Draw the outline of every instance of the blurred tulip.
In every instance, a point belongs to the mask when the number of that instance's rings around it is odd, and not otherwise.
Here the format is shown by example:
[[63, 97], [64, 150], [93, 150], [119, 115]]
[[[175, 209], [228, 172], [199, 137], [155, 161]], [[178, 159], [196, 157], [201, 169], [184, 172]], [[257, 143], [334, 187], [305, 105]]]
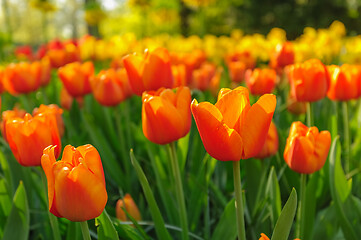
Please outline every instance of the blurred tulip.
[[147, 51], [143, 57], [136, 55], [128, 55], [123, 58], [123, 63], [128, 75], [130, 85], [134, 93], [140, 96], [142, 95], [143, 91], [156, 90], [162, 87], [169, 88], [173, 87], [173, 76], [172, 74], [170, 56], [168, 50], [164, 48], [158, 48], [152, 52]]
[[270, 64], [269, 64], [271, 68], [279, 70], [283, 69], [286, 65], [294, 64], [295, 58], [295, 51], [292, 42], [287, 41], [282, 44], [277, 45], [274, 53], [271, 57]]
[[328, 70], [330, 74], [331, 79], [330, 83], [330, 87], [327, 93], [328, 98], [332, 100], [346, 101], [359, 98], [361, 95], [361, 72], [360, 66], [354, 65], [344, 64], [340, 67], [335, 65], [328, 66]]
[[199, 103], [194, 99], [191, 105], [191, 109], [194, 117], [202, 140], [205, 148], [208, 153], [217, 160], [226, 161], [238, 161], [256, 156], [261, 150], [265, 142], [271, 121], [276, 105], [276, 97], [271, 94], [262, 95], [257, 102], [252, 106], [250, 106], [248, 89], [242, 87], [238, 87], [233, 90], [224, 88], [220, 90], [217, 103], [214, 105], [208, 102]]
[[253, 69], [256, 65], [256, 61], [252, 55], [250, 51], [245, 51], [241, 52], [235, 52], [231, 54], [226, 55], [225, 60], [228, 67], [231, 62], [240, 62], [244, 63], [245, 67], [245, 69]]
[[4, 83], [5, 70], [0, 68], [0, 94], [3, 93], [4, 89], [4, 86], [3, 81]]
[[33, 60], [33, 53], [32, 49], [29, 45], [25, 45], [23, 46], [19, 46], [15, 48], [15, 55], [17, 58], [18, 59], [24, 61], [29, 60], [29, 61]]
[[[70, 110], [73, 103], [74, 98], [70, 95], [64, 87], [62, 87], [60, 93], [60, 105], [63, 109]], [[83, 105], [84, 100], [83, 97], [79, 97], [75, 98], [79, 105], [79, 107], [82, 107]]]
[[73, 62], [75, 63], [70, 63], [58, 69], [58, 75], [67, 91], [72, 97], [79, 97], [91, 93], [91, 88], [89, 79], [94, 75], [94, 66], [92, 62], [86, 62], [82, 64], [78, 62]]
[[[61, 142], [57, 126], [55, 117], [53, 114], [45, 113], [39, 114], [33, 117], [30, 114], [26, 113], [24, 118], [15, 117], [7, 119], [5, 124], [6, 134], [6, 139], [12, 152], [19, 163], [24, 166], [40, 166], [42, 153], [44, 149], [50, 145], [57, 145], [59, 150], [61, 146]], [[59, 151], [58, 149], [55, 154], [59, 156]]]
[[262, 159], [265, 158], [272, 156], [276, 154], [278, 150], [279, 144], [278, 134], [276, 126], [273, 122], [271, 122], [266, 139], [261, 151], [254, 157]]
[[289, 69], [289, 78], [291, 90], [291, 94], [294, 96], [297, 101], [304, 102], [312, 102], [320, 100], [326, 96], [330, 83], [330, 79], [329, 74], [326, 67], [320, 60], [316, 59], [312, 59], [303, 63], [291, 65]]
[[275, 87], [277, 80], [277, 75], [275, 70], [271, 69], [266, 69], [255, 68], [254, 70], [248, 69], [245, 74], [246, 84], [250, 91], [253, 95], [262, 95], [268, 93], [272, 93]]
[[76, 148], [68, 144], [64, 149], [62, 159], [57, 162], [54, 153], [59, 148], [54, 146], [50, 146], [45, 149], [41, 159], [41, 164], [47, 178], [48, 186], [49, 211], [57, 217], [64, 217], [71, 221], [86, 221], [99, 216], [103, 211], [108, 199], [106, 188], [103, 169], [101, 159], [97, 150], [92, 145], [88, 144]]
[[183, 86], [187, 86], [186, 72], [186, 68], [184, 64], [179, 64], [177, 65], [172, 65], [172, 72], [174, 79], [174, 88], [177, 87]]
[[125, 68], [117, 70], [112, 69], [104, 70], [100, 71], [95, 77], [90, 78], [90, 81], [94, 97], [101, 104], [105, 106], [112, 106], [116, 105], [120, 103], [132, 95], [132, 92], [129, 85], [128, 78]]
[[38, 62], [30, 63], [23, 62], [19, 63], [12, 63], [5, 69], [3, 81], [4, 86], [6, 90], [10, 93], [14, 95], [25, 93], [29, 93], [34, 91], [38, 89], [41, 83], [41, 66]]
[[48, 44], [48, 49], [45, 56], [49, 58], [51, 65], [54, 68], [58, 68], [63, 66], [69, 63], [80, 61], [80, 51], [77, 47], [75, 43], [71, 41], [67, 43], [63, 43], [59, 41], [53, 41]]
[[6, 122], [8, 119], [17, 118], [24, 118], [26, 111], [15, 106], [13, 109], [14, 110], [7, 110], [2, 112], [1, 126], [1, 130], [3, 138], [6, 140]]
[[34, 116], [45, 113], [49, 113], [54, 115], [56, 120], [57, 125], [59, 132], [60, 137], [62, 137], [64, 134], [64, 123], [62, 118], [63, 110], [56, 105], [57, 104], [53, 104], [47, 105], [41, 104], [39, 108], [35, 108], [33, 111], [33, 116]]
[[45, 86], [48, 85], [51, 79], [51, 69], [50, 60], [46, 57], [39, 61], [40, 65], [40, 81], [41, 86]]
[[300, 122], [293, 122], [291, 126], [289, 136], [287, 139], [286, 146], [284, 152], [284, 158], [289, 167], [294, 171], [301, 173], [311, 174], [321, 169], [326, 161], [331, 143], [331, 134], [327, 131], [321, 131], [320, 133], [317, 127], [311, 127], [309, 128]]
[[267, 237], [269, 236], [267, 236], [263, 233], [261, 233], [261, 238], [260, 236], [259, 240], [271, 240]]
[[296, 100], [294, 96], [290, 93], [288, 95], [287, 101], [287, 110], [292, 113], [297, 115], [306, 113], [307, 109], [306, 102], [300, 102]]
[[209, 62], [205, 62], [197, 69], [193, 71], [192, 80], [191, 84], [192, 88], [199, 89], [197, 90], [203, 91], [207, 90], [210, 86], [212, 79], [215, 75], [217, 69], [215, 64]]
[[137, 206], [134, 202], [133, 199], [130, 194], [126, 194], [123, 199], [119, 199], [116, 204], [116, 209], [115, 207], [116, 212], [116, 216], [119, 220], [123, 221], [127, 221], [129, 220], [127, 216], [127, 215], [123, 209], [124, 208], [130, 216], [136, 220], [137, 221], [141, 221], [141, 216]]
[[230, 78], [232, 82], [234, 82], [239, 83], [243, 81], [245, 77], [246, 65], [242, 62], [230, 62], [228, 65], [228, 69]]
[[185, 136], [189, 132], [191, 124], [191, 114], [190, 110], [191, 94], [188, 87], [180, 87], [174, 90], [161, 88], [157, 91], [152, 91], [144, 92], [142, 98], [143, 102], [142, 111], [142, 120], [143, 132], [146, 138], [152, 142], [159, 144], [167, 144], [177, 140]]

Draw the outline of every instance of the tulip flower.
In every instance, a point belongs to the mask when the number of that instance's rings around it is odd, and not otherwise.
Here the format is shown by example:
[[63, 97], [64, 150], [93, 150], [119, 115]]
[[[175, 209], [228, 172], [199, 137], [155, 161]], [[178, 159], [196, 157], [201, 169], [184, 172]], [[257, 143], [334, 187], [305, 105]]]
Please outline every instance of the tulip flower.
[[[67, 91], [63, 86], [60, 91], [60, 105], [63, 109], [70, 110], [74, 99]], [[82, 97], [77, 97], [76, 100], [79, 105], [79, 107], [82, 107], [84, 103], [84, 98]]]
[[50, 61], [49, 59], [45, 57], [46, 58], [41, 59], [39, 62], [41, 66], [41, 71], [40, 78], [41, 86], [45, 86], [48, 85], [51, 79], [51, 68]]
[[290, 93], [289, 93], [286, 101], [287, 103], [287, 110], [292, 113], [297, 115], [306, 113], [307, 109], [306, 102], [300, 102], [296, 100], [294, 96]]
[[142, 109], [142, 120], [143, 132], [147, 139], [158, 144], [167, 144], [177, 140], [185, 136], [189, 132], [191, 124], [191, 114], [190, 109], [191, 95], [188, 87], [181, 87], [174, 89], [176, 90], [162, 88], [157, 91], [152, 91], [144, 92], [142, 98], [143, 102]]
[[124, 210], [125, 209], [128, 214], [137, 221], [139, 221], [141, 220], [141, 216], [137, 206], [134, 201], [130, 194], [126, 194], [123, 199], [119, 199], [116, 204], [116, 209], [115, 207], [116, 212], [116, 216], [119, 220], [124, 221], [125, 221], [129, 220]]
[[91, 92], [91, 87], [89, 81], [90, 77], [94, 75], [94, 66], [92, 62], [86, 62], [82, 64], [77, 62], [67, 64], [63, 67], [59, 68], [58, 73], [59, 77], [63, 83], [64, 86], [69, 94], [73, 97], [78, 97], [83, 96]]
[[132, 93], [129, 84], [127, 74], [125, 68], [117, 70], [112, 69], [104, 70], [100, 71], [97, 75], [91, 78], [90, 81], [94, 97], [101, 104], [105, 106], [113, 106], [118, 104], [123, 101], [127, 98], [131, 96]]
[[330, 83], [330, 79], [329, 74], [326, 67], [320, 60], [316, 59], [312, 59], [303, 63], [290, 66], [289, 71], [289, 77], [291, 89], [291, 93], [297, 101], [304, 102], [312, 102], [317, 101], [325, 97], [327, 93]]
[[[5, 126], [6, 132], [6, 139], [12, 152], [19, 163], [24, 166], [40, 166], [43, 150], [50, 145], [57, 145], [59, 150], [61, 147], [61, 142], [57, 126], [55, 117], [53, 114], [45, 113], [39, 114], [33, 117], [30, 114], [26, 113], [23, 119], [18, 117], [8, 119]], [[55, 155], [59, 156], [59, 151], [57, 150]]]
[[33, 116], [35, 116], [44, 113], [49, 113], [54, 115], [56, 120], [57, 125], [59, 132], [60, 137], [62, 137], [64, 134], [64, 123], [62, 117], [63, 110], [56, 105], [57, 104], [53, 104], [47, 105], [41, 104], [39, 108], [35, 108], [33, 111]]
[[29, 93], [34, 91], [38, 89], [41, 83], [41, 67], [38, 62], [30, 63], [22, 62], [20, 63], [13, 63], [7, 66], [7, 68], [5, 69], [3, 81], [5, 89], [11, 94], [16, 95], [23, 93]]
[[265, 94], [252, 106], [250, 106], [248, 89], [242, 87], [238, 87], [233, 90], [224, 88], [220, 90], [217, 103], [214, 105], [208, 102], [197, 103], [197, 100], [193, 100], [191, 107], [192, 112], [196, 122], [202, 141], [207, 152], [216, 159], [223, 161], [238, 161], [256, 156], [261, 150], [266, 139], [276, 105], [276, 99], [274, 95], [270, 94]]
[[266, 69], [255, 68], [254, 70], [248, 69], [245, 74], [246, 84], [250, 91], [253, 95], [262, 95], [268, 93], [272, 93], [277, 81], [277, 74], [275, 70], [271, 69]]
[[230, 62], [228, 65], [229, 75], [232, 82], [234, 82], [238, 83], [243, 81], [245, 77], [246, 65], [242, 62]]
[[278, 44], [276, 47], [274, 54], [272, 56], [269, 64], [271, 68], [279, 70], [284, 68], [286, 66], [294, 63], [295, 57], [295, 53], [292, 42], [287, 41], [282, 44]]
[[162, 87], [169, 88], [173, 87], [173, 76], [172, 74], [170, 56], [168, 50], [164, 48], [158, 48], [152, 52], [147, 51], [143, 57], [136, 55], [128, 55], [124, 57], [123, 62], [128, 75], [130, 85], [134, 93], [141, 97], [143, 91], [156, 90]]
[[359, 98], [361, 95], [361, 74], [360, 67], [355, 65], [344, 64], [340, 67], [335, 65], [327, 66], [331, 77], [330, 87], [327, 93], [328, 98], [332, 100], [346, 101]]
[[317, 127], [311, 127], [309, 128], [300, 122], [293, 122], [291, 126], [289, 136], [287, 139], [286, 146], [284, 152], [284, 158], [289, 167], [294, 171], [301, 173], [310, 174], [315, 172], [321, 169], [325, 163], [328, 155], [331, 142], [331, 134], [327, 131], [321, 131], [320, 133]]
[[24, 118], [26, 111], [15, 106], [13, 109], [14, 110], [7, 110], [2, 112], [1, 126], [1, 130], [3, 138], [6, 140], [6, 124], [7, 120], [14, 118]]
[[208, 62], [204, 62], [200, 67], [200, 68], [193, 71], [192, 83], [191, 84], [192, 88], [198, 89], [202, 91], [204, 91], [208, 89], [209, 88], [213, 78], [216, 74], [217, 73], [217, 69], [216, 65]]
[[107, 193], [106, 189], [103, 169], [101, 159], [97, 150], [92, 145], [88, 144], [76, 148], [68, 144], [64, 149], [62, 159], [57, 161], [54, 153], [56, 146], [50, 146], [45, 149], [41, 158], [41, 164], [47, 178], [48, 187], [49, 211], [57, 217], [64, 217], [71, 221], [86, 221], [99, 216], [102, 212], [107, 202]]
[[278, 135], [276, 125], [272, 122], [271, 122], [266, 139], [265, 143], [262, 148], [262, 149], [255, 157], [255, 158], [259, 158], [261, 159], [269, 157], [277, 153], [279, 145]]
[[[259, 240], [270, 240], [267, 235], [266, 235], [263, 233], [261, 233], [261, 238], [260, 236]], [[295, 239], [293, 240], [301, 240], [297, 238]]]

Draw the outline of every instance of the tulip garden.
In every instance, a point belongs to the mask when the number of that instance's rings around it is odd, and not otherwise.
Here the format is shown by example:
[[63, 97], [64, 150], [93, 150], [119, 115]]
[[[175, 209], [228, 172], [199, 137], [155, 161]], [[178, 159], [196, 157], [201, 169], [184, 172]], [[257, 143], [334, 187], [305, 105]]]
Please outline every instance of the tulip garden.
[[318, 29], [306, 27], [302, 35], [291, 41], [287, 40], [285, 30], [273, 28], [267, 35], [247, 34], [235, 30], [228, 36], [185, 37], [161, 35], [150, 38], [136, 38], [132, 33], [101, 39], [88, 35], [78, 39], [64, 40], [55, 39], [37, 47], [17, 46], [2, 64], [0, 70], [1, 106], [0, 170], [0, 239], [150, 239], [275, 240], [298, 239], [304, 240], [335, 239], [357, 240], [361, 233], [361, 36], [347, 36], [344, 24], [335, 20], [328, 28]]

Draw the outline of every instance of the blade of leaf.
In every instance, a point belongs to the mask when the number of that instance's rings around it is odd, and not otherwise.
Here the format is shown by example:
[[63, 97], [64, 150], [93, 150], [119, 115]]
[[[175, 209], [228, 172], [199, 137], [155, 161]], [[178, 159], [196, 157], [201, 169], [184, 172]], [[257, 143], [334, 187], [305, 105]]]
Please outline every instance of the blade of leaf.
[[98, 237], [99, 240], [106, 240], [119, 239], [118, 234], [116, 230], [105, 209], [104, 210], [100, 216], [95, 219], [95, 223], [97, 227]]
[[271, 209], [272, 207], [271, 216], [271, 220], [274, 227], [276, 220], [277, 219], [278, 219], [280, 215], [281, 211], [281, 201], [280, 190], [277, 177], [273, 166], [270, 171], [270, 172], [266, 187], [266, 195], [270, 201]]
[[212, 235], [212, 240], [214, 240], [235, 239], [237, 235], [237, 226], [235, 223], [236, 216], [235, 205], [235, 199], [232, 199], [226, 206], [224, 211]]

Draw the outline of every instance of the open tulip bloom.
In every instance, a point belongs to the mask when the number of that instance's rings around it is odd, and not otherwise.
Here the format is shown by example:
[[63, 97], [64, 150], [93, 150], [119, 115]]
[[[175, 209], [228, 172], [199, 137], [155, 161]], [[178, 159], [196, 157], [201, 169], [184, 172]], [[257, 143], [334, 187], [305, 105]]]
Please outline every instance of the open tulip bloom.
[[266, 139], [270, 125], [276, 105], [276, 97], [271, 94], [266, 94], [260, 97], [254, 105], [250, 105], [248, 89], [242, 87], [238, 87], [233, 90], [224, 88], [220, 90], [217, 103], [214, 105], [208, 102], [199, 103], [195, 99], [190, 106], [206, 151], [213, 157], [218, 160], [225, 161], [233, 161], [233, 166], [234, 182], [236, 203], [238, 238], [241, 240], [246, 240], [245, 233], [243, 211], [241, 190], [240, 165], [240, 160], [250, 158], [256, 156], [261, 150]]

